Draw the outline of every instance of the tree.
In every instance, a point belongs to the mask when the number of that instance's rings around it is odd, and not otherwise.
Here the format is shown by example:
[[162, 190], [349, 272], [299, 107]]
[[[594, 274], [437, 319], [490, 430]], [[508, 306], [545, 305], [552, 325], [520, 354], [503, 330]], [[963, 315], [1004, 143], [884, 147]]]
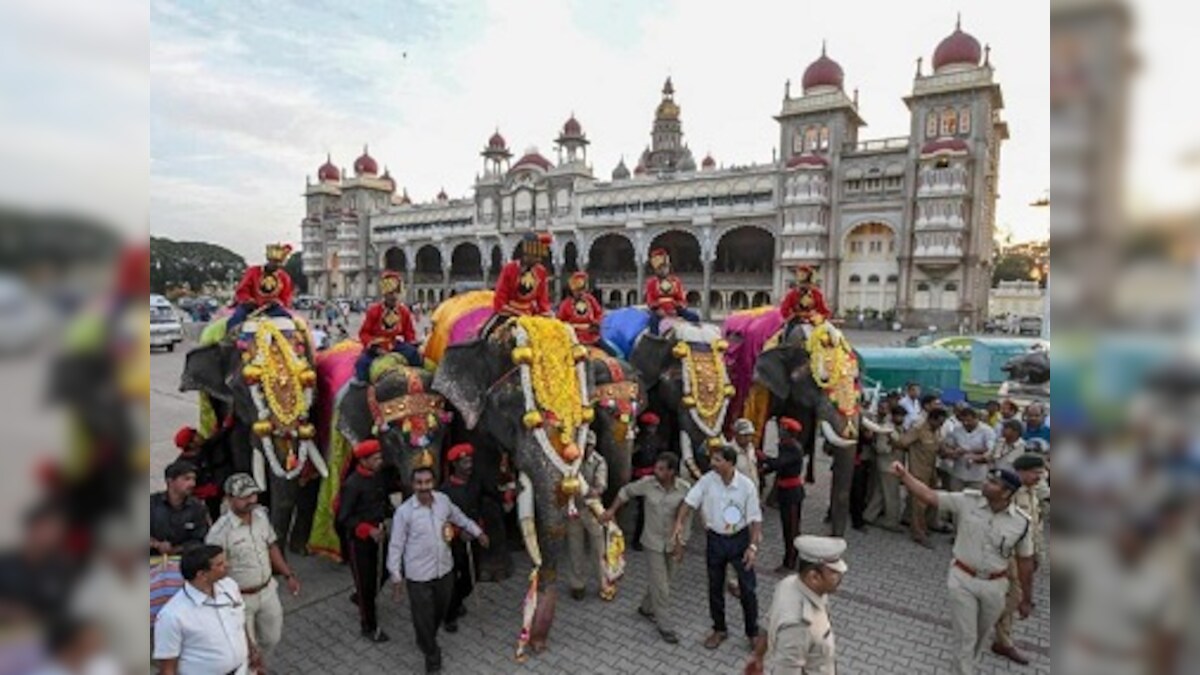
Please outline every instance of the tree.
[[1032, 271], [1036, 265], [1036, 261], [1032, 256], [1022, 253], [1005, 253], [999, 255], [993, 269], [992, 281], [994, 286], [1002, 281], [1030, 280]]
[[291, 254], [284, 267], [285, 270], [292, 280], [296, 294], [308, 294], [308, 285], [306, 276], [303, 274], [302, 255], [302, 251], [296, 251]]

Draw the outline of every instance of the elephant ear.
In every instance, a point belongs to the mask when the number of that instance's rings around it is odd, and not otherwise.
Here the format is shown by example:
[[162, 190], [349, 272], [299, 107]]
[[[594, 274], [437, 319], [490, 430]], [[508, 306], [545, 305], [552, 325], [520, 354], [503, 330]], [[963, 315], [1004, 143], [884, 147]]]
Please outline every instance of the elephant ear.
[[653, 335], [647, 332], [642, 334], [632, 352], [630, 362], [640, 375], [643, 383], [650, 383], [652, 387], [658, 380], [660, 375], [667, 365], [673, 345], [672, 341], [659, 336]]
[[201, 391], [213, 397], [226, 402], [233, 401], [233, 393], [228, 383], [230, 355], [232, 348], [218, 343], [196, 348], [187, 354], [181, 377], [180, 392]]
[[485, 396], [484, 410], [487, 414], [482, 426], [484, 431], [502, 448], [511, 452], [517, 448], [522, 430], [522, 416], [519, 412], [524, 410], [524, 399], [520, 389], [513, 387], [500, 387], [490, 390]]
[[761, 353], [755, 363], [753, 381], [766, 387], [774, 398], [781, 400], [787, 400], [791, 391], [791, 381], [790, 376], [792, 368], [791, 362], [792, 350], [786, 347], [778, 347]]
[[487, 403], [487, 393], [493, 382], [491, 360], [494, 356], [489, 354], [488, 343], [484, 338], [447, 347], [439, 364], [431, 386], [432, 390], [444, 396], [460, 414], [467, 429], [475, 429]]
[[349, 442], [353, 445], [371, 436], [374, 423], [367, 401], [367, 388], [363, 386], [357, 386], [353, 384], [347, 384], [338, 404], [338, 429]]

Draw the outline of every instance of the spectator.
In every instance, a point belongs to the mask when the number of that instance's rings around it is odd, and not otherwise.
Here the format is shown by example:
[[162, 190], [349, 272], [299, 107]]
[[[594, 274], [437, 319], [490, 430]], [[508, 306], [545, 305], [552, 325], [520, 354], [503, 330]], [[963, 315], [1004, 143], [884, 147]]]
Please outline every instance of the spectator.
[[[890, 471], [891, 462], [900, 458], [899, 451], [890, 435], [878, 434], [874, 439], [872, 448], [873, 462], [871, 475], [872, 487], [864, 515], [867, 522], [883, 529], [894, 532], [900, 532], [900, 501], [899, 480]], [[890, 408], [890, 417], [880, 420], [884, 422], [890, 421], [892, 428], [901, 429], [907, 416], [907, 410], [898, 404]]]
[[983, 419], [983, 423], [999, 432], [999, 425], [1001, 421], [1000, 402], [996, 400], [992, 399], [986, 402], [985, 407], [985, 413]]
[[950, 432], [943, 444], [942, 457], [952, 460], [950, 490], [956, 492], [966, 488], [979, 489], [987, 477], [988, 467], [995, 440], [992, 428], [980, 423], [977, 412], [974, 408], [967, 406], [962, 409], [957, 416], [960, 424]]
[[64, 608], [68, 599], [69, 583], [73, 570], [65, 552], [67, 524], [66, 515], [60, 506], [52, 502], [44, 502], [31, 509], [24, 515], [24, 536], [19, 549], [0, 554], [0, 615], [41, 618], [57, 614]]
[[1051, 442], [1050, 426], [1045, 414], [1045, 410], [1041, 403], [1033, 403], [1026, 407], [1024, 418], [1025, 429], [1022, 437], [1027, 443], [1034, 439], [1039, 439], [1047, 444]]
[[919, 384], [915, 382], [909, 382], [906, 387], [905, 394], [899, 402], [906, 412], [906, 417], [904, 421], [904, 428], [909, 429], [915, 426], [925, 411], [926, 405], [921, 393], [921, 388]]
[[[901, 435], [893, 431], [892, 439], [894, 446], [907, 451], [908, 470], [916, 480], [929, 487], [933, 487], [935, 480], [935, 469], [941, 441], [940, 434], [947, 415], [944, 409], [936, 408], [929, 411], [923, 423]], [[915, 499], [910, 490], [910, 505], [909, 514], [912, 540], [925, 548], [933, 548], [928, 539], [928, 531], [932, 529], [936, 530], [936, 514], [928, 512], [924, 503]]]
[[54, 619], [48, 627], [46, 638], [46, 652], [50, 658], [49, 662], [35, 672], [35, 675], [117, 675], [122, 672], [120, 665], [106, 653], [103, 642], [103, 635], [97, 626], [91, 622], [59, 617]]
[[1001, 467], [1010, 468], [1015, 459], [1026, 453], [1026, 442], [1021, 438], [1022, 432], [1022, 424], [1017, 420], [1011, 419], [1003, 422], [1001, 426], [1000, 433], [996, 440], [991, 453], [991, 465]]
[[248, 675], [250, 668], [260, 669], [261, 663], [258, 652], [247, 632], [243, 599], [235, 582], [227, 577], [225, 553], [219, 546], [202, 545], [187, 549], [182, 558], [181, 571], [186, 584], [161, 610], [154, 625], [154, 644], [153, 657], [159, 668], [160, 675], [214, 675], [219, 674]]
[[600, 597], [605, 600], [611, 600], [616, 589], [605, 582], [603, 570], [599, 563], [604, 554], [604, 532], [596, 516], [586, 504], [589, 499], [599, 500], [607, 489], [608, 481], [608, 468], [604, 458], [596, 449], [596, 435], [594, 431], [588, 430], [580, 473], [589, 488], [588, 495], [574, 495], [578, 516], [567, 520], [567, 545], [569, 561], [568, 576], [571, 598], [582, 601], [586, 594], [586, 575], [594, 571], [598, 576]]
[[1006, 421], [1011, 420], [1017, 421], [1021, 426], [1022, 435], [1024, 432], [1024, 426], [1019, 416], [1019, 409], [1016, 403], [1010, 399], [1006, 399], [1000, 403], [998, 422], [992, 425], [998, 434], [1001, 430], [1000, 428]]
[[195, 486], [197, 473], [195, 465], [185, 460], [177, 460], [166, 467], [164, 474], [167, 489], [150, 496], [150, 542], [151, 554], [178, 555], [186, 545], [203, 543], [210, 525], [208, 510], [204, 504], [191, 495]]
[[781, 576], [795, 570], [797, 553], [793, 543], [800, 533], [800, 516], [805, 493], [802, 475], [804, 466], [804, 452], [800, 442], [801, 424], [792, 418], [782, 417], [779, 421], [779, 437], [778, 456], [774, 458], [763, 456], [761, 460], [763, 473], [776, 473], [776, 493], [779, 506], [784, 547], [784, 557], [780, 565], [775, 569], [775, 573]]

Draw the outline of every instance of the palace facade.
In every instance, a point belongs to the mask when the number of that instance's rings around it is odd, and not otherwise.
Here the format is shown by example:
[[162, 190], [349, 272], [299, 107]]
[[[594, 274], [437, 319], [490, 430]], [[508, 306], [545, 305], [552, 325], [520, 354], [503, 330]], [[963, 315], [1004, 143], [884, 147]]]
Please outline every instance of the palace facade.
[[824, 52], [803, 72], [799, 93], [787, 82], [776, 120], [780, 148], [771, 161], [747, 166], [720, 166], [710, 155], [697, 162], [684, 138], [680, 103], [670, 77], [664, 84], [648, 143], [631, 170], [622, 160], [605, 180], [595, 175], [587, 157], [590, 140], [573, 114], [556, 135], [554, 161], [532, 148], [516, 157], [498, 130], [487, 140], [471, 198], [451, 199], [443, 192], [431, 203], [414, 203], [365, 148], [348, 173], [328, 159], [305, 188], [306, 216], [301, 223], [304, 273], [318, 296], [373, 296], [378, 272], [387, 268], [405, 272], [409, 302], [435, 303], [456, 292], [492, 284], [526, 231], [552, 231], [554, 288], [561, 293], [570, 271], [586, 269], [605, 305], [637, 304], [652, 248], [668, 248], [675, 269], [687, 286], [689, 303], [711, 319], [731, 311], [778, 302], [788, 286], [792, 266], [814, 266], [828, 302], [840, 315], [877, 314], [920, 325], [980, 324], [987, 316], [1000, 145], [1009, 135], [1001, 114], [1003, 100], [986, 47], [959, 27], [935, 48], [929, 73], [919, 58], [910, 94], [903, 99], [912, 118], [908, 137], [862, 139], [857, 91], [848, 96], [842, 67]]

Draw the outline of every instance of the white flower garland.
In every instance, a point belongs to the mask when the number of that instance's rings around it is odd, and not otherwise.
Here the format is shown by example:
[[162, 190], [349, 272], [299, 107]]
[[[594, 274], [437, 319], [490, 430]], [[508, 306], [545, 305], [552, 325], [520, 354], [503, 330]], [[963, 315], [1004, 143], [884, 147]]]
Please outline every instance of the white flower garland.
[[[290, 471], [281, 466], [275, 451], [273, 439], [271, 434], [260, 437], [261, 447], [255, 449], [256, 456], [254, 464], [256, 482], [262, 487], [265, 477], [261, 461], [264, 457], [276, 477], [291, 480], [297, 478], [310, 460], [322, 479], [328, 476], [328, 468], [313, 439], [299, 439], [295, 429], [280, 434], [299, 441], [296, 466]], [[260, 381], [248, 385], [258, 416], [259, 421], [268, 421], [272, 415]], [[268, 350], [258, 350], [250, 363], [261, 368], [266, 368], [267, 352], [274, 339], [272, 332], [268, 331], [264, 337]], [[312, 409], [314, 387], [304, 387], [305, 412], [297, 419], [300, 424], [308, 423], [308, 412]], [[284, 348], [292, 349], [291, 344]]]

